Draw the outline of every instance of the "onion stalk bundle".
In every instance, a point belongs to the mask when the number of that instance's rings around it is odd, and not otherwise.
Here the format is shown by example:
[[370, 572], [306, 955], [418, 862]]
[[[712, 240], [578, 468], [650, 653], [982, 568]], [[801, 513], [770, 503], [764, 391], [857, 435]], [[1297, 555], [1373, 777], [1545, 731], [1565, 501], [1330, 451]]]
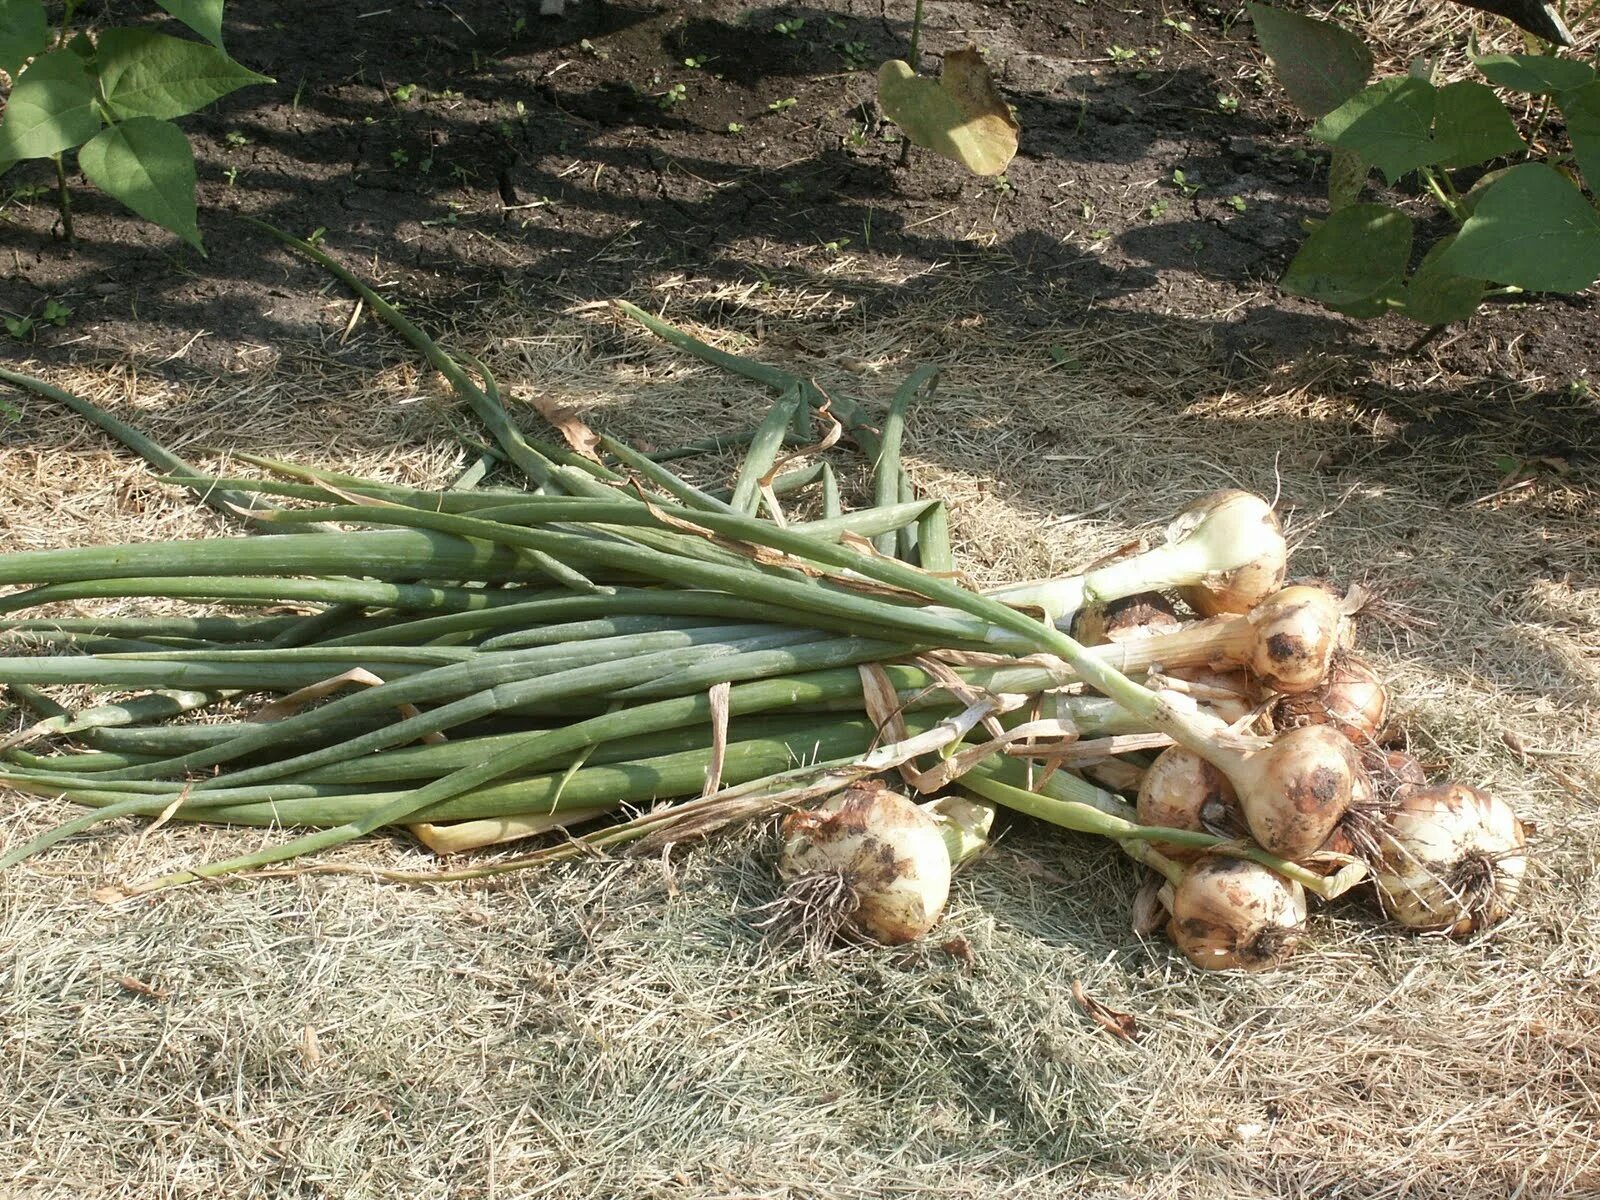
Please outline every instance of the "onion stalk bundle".
[[[993, 805], [1111, 841], [1166, 876], [1173, 938], [1198, 965], [1257, 967], [1276, 960], [1303, 919], [1305, 892], [1329, 901], [1361, 882], [1368, 864], [1326, 848], [1331, 831], [1373, 792], [1355, 747], [1331, 726], [1312, 723], [1263, 737], [1228, 671], [1283, 698], [1313, 696], [1349, 644], [1348, 606], [1321, 588], [1283, 586], [1286, 544], [1269, 504], [1242, 491], [1214, 492], [1173, 520], [1161, 547], [1074, 576], [977, 593], [955, 581], [944, 506], [915, 494], [898, 459], [903, 414], [935, 373], [914, 371], [881, 425], [846, 397], [824, 397], [804, 379], [716, 351], [624, 303], [617, 308], [673, 344], [779, 392], [730, 490], [716, 494], [612, 439], [575, 436], [572, 448], [531, 439], [510, 422], [488, 369], [471, 374], [378, 295], [315, 247], [276, 234], [347, 283], [451, 383], [537, 492], [410, 489], [245, 455], [271, 478], [213, 480], [74, 396], [65, 399], [196, 493], [219, 494], [268, 536], [0, 554], [0, 611], [15, 638], [100, 639], [75, 653], [0, 657], [0, 683], [35, 706], [37, 719], [4, 746], [0, 781], [24, 792], [64, 797], [91, 810], [0, 858], [6, 867], [98, 822], [127, 815], [302, 827], [293, 840], [128, 887], [139, 892], [242, 872], [335, 869], [276, 865], [397, 825], [443, 854], [582, 825], [588, 830], [514, 858], [386, 878], [468, 879], [610, 849], [648, 852], [741, 821], [786, 813], [783, 875], [814, 899], [819, 878], [856, 932], [892, 943], [921, 936], [944, 909], [951, 868], [985, 845]], [[785, 441], [824, 405], [875, 461], [874, 507], [845, 513], [828, 472], [781, 471]], [[63, 601], [143, 596], [260, 607], [325, 604], [305, 616], [39, 617], [28, 610]], [[1180, 592], [1201, 618], [1184, 624], [1166, 604], [1142, 600], [1138, 636], [1087, 628], [1109, 602], [1159, 589]], [[147, 691], [145, 696], [69, 714], [37, 690], [62, 683]], [[1196, 933], [1237, 879], [1246, 879], [1257, 908], [1229, 935]], [[820, 481], [824, 516], [798, 523], [783, 512], [783, 496]], [[1081, 777], [1097, 763], [1126, 782], [1143, 772], [1137, 808]], [[951, 794], [920, 806], [874, 783], [893, 770], [921, 795], [960, 785], [983, 804]], [[1470, 910], [1474, 929], [1501, 916], [1516, 892], [1503, 886]], [[197, 726], [161, 722], [208, 709], [245, 718]], [[0, 377], [62, 400], [50, 385], [1, 369]], [[1187, 809], [1171, 792], [1175, 781], [1205, 794]], [[36, 742], [66, 736], [80, 745], [43, 754]], [[1394, 860], [1371, 856], [1392, 881], [1404, 874]], [[1118, 756], [1159, 751], [1154, 767]], [[1064, 629], [1107, 640], [1089, 648]]]

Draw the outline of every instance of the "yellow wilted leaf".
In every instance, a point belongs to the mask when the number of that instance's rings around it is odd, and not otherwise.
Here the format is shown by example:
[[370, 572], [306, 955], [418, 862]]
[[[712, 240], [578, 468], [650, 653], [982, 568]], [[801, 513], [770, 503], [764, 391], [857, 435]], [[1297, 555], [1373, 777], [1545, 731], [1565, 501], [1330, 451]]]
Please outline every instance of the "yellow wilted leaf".
[[1017, 151], [1019, 127], [995, 87], [991, 73], [976, 47], [945, 53], [942, 75], [938, 81], [916, 75], [912, 67], [902, 60], [886, 61], [879, 70], [879, 100], [885, 114], [899, 125], [911, 142], [959, 163], [981, 177], [1003, 173]]

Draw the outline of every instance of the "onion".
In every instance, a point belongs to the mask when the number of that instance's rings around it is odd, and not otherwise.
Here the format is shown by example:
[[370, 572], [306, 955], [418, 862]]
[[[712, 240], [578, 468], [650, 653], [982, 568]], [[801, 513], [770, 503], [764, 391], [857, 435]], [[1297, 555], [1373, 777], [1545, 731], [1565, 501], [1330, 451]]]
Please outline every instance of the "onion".
[[1185, 600], [1203, 617], [1226, 613], [1247, 613], [1284, 583], [1288, 549], [1272, 506], [1261, 497], [1240, 490], [1223, 490], [1212, 494], [1190, 506], [1170, 524], [1166, 533], [1171, 544], [1203, 547], [1211, 561], [1231, 561], [1239, 565], [1209, 573], [1201, 581], [1181, 589]]
[[1488, 927], [1503, 919], [1514, 906], [1526, 867], [1525, 830], [1509, 806], [1484, 790], [1447, 782], [1436, 786], [1404, 789], [1380, 834], [1380, 856], [1374, 870], [1374, 880], [1384, 912], [1401, 925], [1417, 931], [1441, 931], [1459, 937]]
[[[1140, 785], [1136, 805], [1137, 820], [1143, 825], [1200, 831], [1221, 829], [1236, 833], [1242, 821], [1234, 788], [1222, 772], [1197, 754], [1182, 747], [1174, 746], [1163, 751], [1145, 773]], [[1151, 847], [1175, 861], [1189, 861], [1200, 857], [1204, 851], [1156, 841]]]
[[1173, 606], [1157, 592], [1143, 592], [1102, 604], [1089, 605], [1077, 613], [1072, 624], [1072, 636], [1085, 646], [1125, 641], [1180, 627], [1181, 622]]
[[924, 935], [935, 925], [949, 896], [951, 860], [939, 823], [910, 800], [883, 786], [857, 786], [824, 802], [815, 809], [791, 814], [782, 824], [784, 842], [778, 869], [796, 903], [809, 908], [834, 909], [845, 927], [886, 945], [910, 942]]
[[1287, 550], [1278, 522], [1267, 500], [1244, 491], [1224, 490], [1205, 497], [1186, 508], [1166, 529], [1167, 542], [1144, 552], [1098, 566], [1078, 576], [1014, 584], [986, 593], [1010, 605], [1041, 608], [1052, 623], [1058, 623], [1085, 606], [1143, 592], [1182, 587], [1186, 598], [1203, 615], [1247, 612], [1283, 583]]
[[1188, 867], [1181, 880], [1170, 890], [1168, 936], [1190, 961], [1199, 968], [1257, 970], [1278, 965], [1294, 950], [1307, 913], [1304, 892], [1301, 886], [1254, 862], [1211, 855]]
[[1336, 656], [1325, 679], [1308, 691], [1281, 698], [1271, 712], [1275, 728], [1286, 729], [1308, 724], [1323, 724], [1332, 726], [1357, 745], [1372, 745], [1382, 739], [1388, 711], [1388, 693], [1376, 670], [1363, 659], [1353, 654], [1344, 653]]
[[1268, 690], [1288, 694], [1310, 691], [1322, 682], [1338, 653], [1348, 645], [1351, 634], [1345, 603], [1324, 588], [1297, 584], [1266, 597], [1248, 616], [1221, 616], [1091, 650], [1095, 658], [1124, 672], [1136, 672], [1160, 665], [1163, 672], [1200, 667], [1227, 673], [1241, 668]]
[[1257, 843], [1270, 853], [1295, 862], [1319, 850], [1365, 785], [1365, 774], [1352, 744], [1329, 726], [1311, 725], [1279, 734], [1268, 748], [1220, 757], [1214, 753], [1207, 756], [1226, 770], [1238, 793], [1247, 826]]
[[1319, 687], [1328, 673], [1337, 652], [1343, 649], [1351, 634], [1342, 602], [1326, 589], [1302, 584], [1277, 591], [1253, 610], [1248, 617], [1257, 633], [1248, 657], [1241, 662], [1255, 678], [1274, 691], [1293, 695]]

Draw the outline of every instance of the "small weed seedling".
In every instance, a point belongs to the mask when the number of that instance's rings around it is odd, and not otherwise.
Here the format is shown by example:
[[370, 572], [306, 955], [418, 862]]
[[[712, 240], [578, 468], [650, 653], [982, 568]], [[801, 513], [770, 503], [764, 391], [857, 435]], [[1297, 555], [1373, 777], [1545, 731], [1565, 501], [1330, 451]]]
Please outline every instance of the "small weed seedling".
[[805, 19], [799, 17], [777, 22], [772, 29], [781, 36], [792, 38], [796, 37], [806, 24]]

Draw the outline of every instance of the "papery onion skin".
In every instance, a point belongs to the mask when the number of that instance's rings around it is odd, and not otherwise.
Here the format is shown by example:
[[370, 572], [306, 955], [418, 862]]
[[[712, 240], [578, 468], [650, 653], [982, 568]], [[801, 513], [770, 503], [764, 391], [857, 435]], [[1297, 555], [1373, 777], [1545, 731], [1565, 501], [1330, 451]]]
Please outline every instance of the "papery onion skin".
[[1294, 951], [1306, 916], [1306, 900], [1301, 886], [1253, 862], [1213, 855], [1201, 859], [1187, 868], [1182, 880], [1172, 888], [1169, 901], [1168, 936], [1191, 963], [1204, 969], [1262, 970], [1278, 965]]
[[[1236, 792], [1226, 776], [1217, 768], [1193, 752], [1174, 745], [1163, 751], [1145, 773], [1141, 782], [1136, 803], [1137, 820], [1143, 825], [1199, 831], [1220, 827], [1234, 832], [1242, 823]], [[1191, 861], [1204, 855], [1202, 849], [1155, 842], [1151, 848], [1176, 861]]]
[[1264, 850], [1295, 862], [1319, 850], [1363, 787], [1363, 771], [1352, 743], [1328, 726], [1312, 725], [1278, 734], [1270, 748], [1251, 754], [1246, 778], [1232, 774], [1250, 834]]
[[1220, 671], [1209, 668], [1181, 668], [1166, 673], [1193, 686], [1186, 691], [1220, 719], [1230, 724], [1240, 721], [1256, 707], [1257, 693], [1248, 675], [1242, 671]]
[[783, 844], [778, 873], [789, 884], [810, 877], [838, 876], [853, 897], [854, 906], [844, 921], [853, 931], [890, 946], [913, 941], [927, 933], [937, 922], [948, 899], [951, 871], [950, 855], [937, 822], [914, 803], [886, 787], [859, 786], [833, 797], [814, 809], [790, 814], [782, 824]]
[[1336, 654], [1345, 648], [1351, 635], [1342, 602], [1326, 589], [1299, 584], [1276, 592], [1250, 612], [1250, 621], [1256, 628], [1256, 641], [1245, 665], [1253, 677], [1273, 691], [1288, 694], [1304, 693], [1318, 687], [1328, 674]]
[[1403, 790], [1380, 835], [1380, 855], [1372, 876], [1385, 915], [1408, 929], [1462, 936], [1484, 930], [1504, 919], [1516, 905], [1527, 863], [1526, 832], [1510, 806], [1489, 793], [1456, 782]]
[[1191, 505], [1168, 526], [1167, 537], [1172, 542], [1198, 538], [1217, 545], [1250, 545], [1255, 550], [1249, 562], [1229, 570], [1215, 572], [1202, 582], [1182, 588], [1183, 599], [1202, 616], [1249, 612], [1284, 583], [1288, 551], [1277, 516], [1264, 498], [1242, 490], [1226, 489], [1210, 494]]
[[1182, 623], [1173, 606], [1158, 593], [1144, 592], [1101, 604], [1093, 604], [1079, 611], [1073, 619], [1072, 636], [1083, 645], [1098, 645], [1110, 642], [1120, 642], [1178, 628]]
[[1330, 725], [1359, 746], [1372, 745], [1382, 741], [1387, 724], [1389, 703], [1388, 692], [1376, 670], [1361, 657], [1351, 654], [1338, 654], [1332, 664], [1325, 679], [1308, 691], [1281, 697], [1273, 707], [1272, 717], [1275, 728], [1287, 729], [1313, 723]]

